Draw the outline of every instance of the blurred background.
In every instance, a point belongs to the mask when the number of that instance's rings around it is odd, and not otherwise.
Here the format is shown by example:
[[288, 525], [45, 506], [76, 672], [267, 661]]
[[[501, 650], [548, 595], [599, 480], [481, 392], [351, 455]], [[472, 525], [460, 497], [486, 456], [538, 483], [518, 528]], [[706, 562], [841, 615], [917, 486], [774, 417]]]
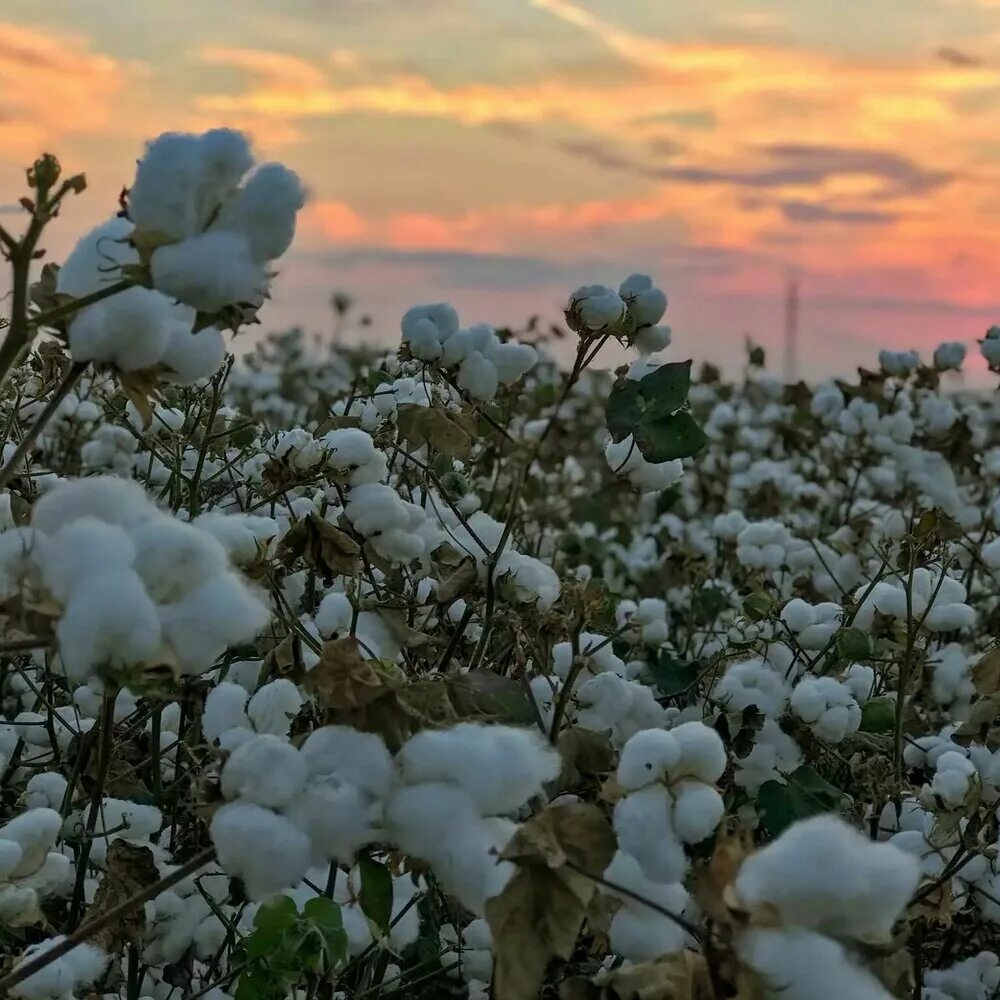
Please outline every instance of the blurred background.
[[[283, 0], [141, 0], [3, 0], [0, 10], [0, 214], [17, 214], [25, 167], [42, 149], [57, 153], [67, 170], [87, 172], [90, 188], [51, 230], [49, 257], [59, 260], [83, 230], [112, 214], [145, 139], [163, 131], [229, 125], [249, 130], [263, 156], [279, 157], [304, 175], [313, 197], [264, 319], [270, 328], [295, 324], [332, 336], [331, 293], [345, 289], [373, 322], [349, 335], [396, 340], [400, 312], [417, 302], [450, 300], [468, 323], [522, 324], [530, 315], [557, 321], [568, 293], [583, 282], [616, 285], [632, 271], [648, 271], [671, 297], [667, 316], [678, 350], [734, 369], [743, 363], [746, 334], [769, 349], [775, 369], [810, 378], [874, 364], [879, 347], [932, 349], [941, 340], [975, 341], [1000, 313], [1000, 0]], [[970, 350], [970, 377], [975, 381], [979, 353]]]

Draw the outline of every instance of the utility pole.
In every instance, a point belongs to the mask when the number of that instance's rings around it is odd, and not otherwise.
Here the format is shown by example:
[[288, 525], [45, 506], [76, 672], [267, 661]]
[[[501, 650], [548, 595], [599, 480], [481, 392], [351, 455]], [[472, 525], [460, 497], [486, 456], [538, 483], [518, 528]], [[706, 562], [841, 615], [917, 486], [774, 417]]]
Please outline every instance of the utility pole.
[[785, 304], [784, 353], [784, 378], [786, 383], [791, 384], [797, 382], [798, 372], [798, 359], [797, 355], [798, 341], [799, 301], [798, 283], [796, 277], [792, 276], [788, 280], [786, 291]]

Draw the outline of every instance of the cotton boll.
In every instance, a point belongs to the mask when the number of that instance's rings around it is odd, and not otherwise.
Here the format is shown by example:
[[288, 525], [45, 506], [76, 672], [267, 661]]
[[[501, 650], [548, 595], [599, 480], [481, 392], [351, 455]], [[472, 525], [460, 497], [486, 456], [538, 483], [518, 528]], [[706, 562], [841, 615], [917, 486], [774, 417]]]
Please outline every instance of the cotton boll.
[[268, 622], [270, 615], [266, 606], [247, 588], [239, 577], [229, 572], [211, 578], [174, 604], [163, 606], [161, 610], [164, 636], [174, 650], [183, 672], [198, 674], [208, 669], [231, 646], [250, 641]]
[[253, 260], [247, 239], [238, 234], [221, 230], [212, 230], [179, 242], [159, 247], [151, 256], [151, 273], [155, 289], [165, 295], [203, 312], [214, 313], [229, 305], [244, 303], [258, 304], [266, 293], [269, 277], [263, 265]]
[[120, 279], [120, 266], [139, 263], [139, 253], [127, 242], [134, 228], [129, 220], [119, 216], [115, 217], [91, 230], [80, 239], [59, 270], [56, 286], [57, 292], [76, 297], [86, 296]]
[[536, 349], [528, 344], [512, 342], [498, 343], [487, 351], [486, 356], [494, 366], [501, 384], [508, 385], [516, 381], [530, 371], [537, 364], [538, 356]]
[[[53, 960], [12, 988], [11, 995], [26, 1000], [72, 1000], [78, 990], [82, 991], [101, 976], [108, 964], [108, 957], [94, 945], [82, 943], [60, 957]], [[14, 971], [65, 941], [64, 936], [59, 935], [26, 948], [17, 964], [13, 966]]]
[[159, 361], [167, 346], [171, 328], [175, 321], [173, 304], [165, 296], [141, 287], [133, 287], [85, 308], [78, 313], [68, 326], [69, 350], [76, 362], [93, 361], [110, 364], [124, 371], [134, 371], [152, 367]]
[[629, 739], [622, 749], [617, 772], [617, 781], [625, 789], [634, 790], [664, 779], [681, 761], [682, 749], [672, 732], [660, 729], [649, 729], [638, 732]]
[[808, 676], [799, 681], [792, 693], [790, 701], [791, 710], [810, 726], [815, 735], [824, 742], [835, 743], [858, 730], [861, 722], [861, 710], [847, 686], [831, 677], [814, 677]]
[[306, 194], [301, 181], [295, 173], [279, 163], [267, 163], [257, 168], [238, 192], [224, 204], [212, 228], [233, 231], [245, 237], [248, 241], [252, 258], [261, 263], [277, 259], [289, 249], [295, 234], [296, 214], [305, 204]]
[[440, 360], [443, 365], [450, 366], [460, 364], [473, 352], [477, 352], [485, 357], [489, 357], [494, 349], [500, 342], [493, 327], [485, 324], [480, 324], [469, 328], [461, 329], [446, 338], [443, 344]]
[[425, 730], [412, 737], [403, 745], [396, 758], [403, 779], [408, 783], [449, 781], [458, 785], [473, 798], [484, 814], [494, 815], [512, 812], [540, 791], [544, 783], [555, 779], [561, 768], [559, 755], [536, 729], [462, 723], [445, 730]]
[[580, 329], [598, 331], [617, 325], [625, 315], [626, 305], [621, 296], [609, 288], [599, 285], [587, 285], [576, 290], [570, 298], [567, 313], [573, 316]]
[[141, 580], [134, 572], [118, 570], [92, 578], [87, 585], [74, 591], [56, 628], [63, 667], [71, 680], [85, 680], [98, 667], [116, 668], [151, 662], [155, 659], [161, 644], [161, 629], [156, 607], [146, 593]]
[[279, 678], [261, 687], [250, 700], [247, 706], [247, 714], [255, 730], [259, 733], [266, 733], [282, 737], [287, 737], [293, 720], [304, 702], [294, 682], [284, 678]]
[[246, 689], [239, 685], [225, 680], [210, 690], [206, 698], [201, 721], [203, 738], [210, 743], [214, 742], [224, 733], [235, 728], [251, 729], [251, 723], [245, 711], [249, 695]]
[[268, 542], [279, 534], [277, 522], [272, 518], [257, 515], [237, 513], [228, 514], [216, 511], [210, 511], [195, 518], [192, 523], [201, 530], [213, 536], [226, 550], [231, 560], [238, 565], [245, 565], [254, 561]]
[[630, 793], [615, 804], [613, 822], [619, 849], [635, 858], [646, 877], [655, 882], [672, 883], [683, 881], [687, 868], [687, 860], [672, 823], [672, 802], [670, 794], [664, 786], [654, 785]]
[[667, 298], [664, 292], [653, 285], [652, 279], [648, 275], [632, 274], [620, 285], [619, 294], [626, 303], [638, 326], [652, 326], [659, 322], [666, 310]]
[[794, 632], [801, 632], [814, 623], [814, 610], [812, 606], [803, 600], [796, 598], [786, 604], [780, 615], [782, 621]]
[[381, 737], [375, 734], [362, 732], [346, 726], [327, 726], [312, 731], [300, 749], [312, 778], [333, 778], [338, 781], [347, 782], [373, 796], [381, 798], [388, 795], [394, 777], [394, 762]]
[[681, 747], [681, 760], [670, 772], [671, 780], [683, 777], [692, 777], [704, 782], [712, 784], [720, 778], [725, 770], [727, 760], [724, 744], [715, 730], [699, 721], [692, 721], [676, 726], [669, 731]]
[[44, 494], [35, 502], [31, 512], [32, 526], [48, 535], [55, 534], [64, 524], [86, 517], [92, 517], [110, 524], [115, 524], [129, 528], [156, 512], [139, 483], [112, 476], [92, 476], [84, 479], [66, 480]]
[[129, 215], [139, 232], [161, 235], [174, 240], [181, 240], [199, 231], [205, 221], [199, 215], [197, 198], [202, 172], [201, 150], [197, 136], [185, 133], [165, 133], [147, 144], [145, 154], [138, 164], [135, 180], [129, 192]]
[[184, 385], [212, 376], [221, 366], [225, 359], [225, 342], [221, 331], [213, 325], [193, 332], [189, 323], [174, 323], [170, 329], [168, 340], [159, 363], [169, 369], [167, 376], [171, 381]]
[[575, 698], [579, 706], [576, 716], [576, 723], [583, 728], [596, 731], [612, 728], [619, 720], [629, 712], [632, 703], [631, 684], [615, 674], [609, 672], [599, 674], [581, 684], [576, 693]]
[[381, 838], [381, 805], [370, 798], [354, 785], [334, 782], [313, 783], [285, 809], [285, 815], [299, 829], [305, 832], [310, 840], [315, 859], [327, 862], [333, 858], [342, 863], [352, 863], [358, 849]]
[[672, 328], [668, 326], [653, 325], [639, 328], [633, 337], [632, 344], [643, 357], [662, 351], [670, 345], [672, 338]]
[[839, 943], [821, 935], [796, 927], [791, 928], [751, 930], [740, 939], [738, 949], [742, 961], [756, 972], [766, 987], [768, 996], [787, 1000], [892, 1000], [891, 994], [867, 971], [860, 967]]
[[[21, 858], [8, 873], [8, 878], [23, 878], [35, 872], [44, 862], [48, 853], [58, 839], [62, 826], [62, 818], [58, 812], [49, 808], [41, 807], [29, 809], [10, 820], [0, 828], [0, 842], [7, 841], [17, 845], [21, 852]], [[12, 852], [7, 848], [8, 860], [12, 857]]]
[[915, 889], [921, 873], [914, 858], [890, 844], [874, 842], [836, 816], [818, 816], [792, 824], [780, 837], [744, 861], [733, 885], [744, 906], [769, 905], [783, 922], [833, 935], [868, 941], [888, 941], [893, 925]]
[[407, 343], [413, 356], [423, 361], [435, 361], [442, 356], [444, 343], [459, 330], [459, 322], [458, 315], [452, 306], [444, 303], [412, 307], [403, 316], [401, 322], [402, 341]]
[[34, 554], [44, 586], [58, 601], [66, 602], [76, 590], [84, 586], [95, 577], [117, 572], [127, 572], [133, 563], [135, 550], [127, 533], [121, 527], [87, 516], [70, 522], [50, 536], [40, 536]]
[[241, 878], [251, 899], [260, 899], [300, 881], [309, 868], [311, 855], [309, 838], [288, 820], [258, 805], [244, 802], [233, 802], [222, 806], [213, 816], [210, 831], [219, 864], [228, 874]]
[[386, 837], [405, 853], [431, 861], [442, 852], [449, 853], [452, 848], [451, 843], [455, 832], [476, 826], [481, 820], [480, 809], [470, 794], [456, 785], [442, 782], [429, 782], [401, 787], [395, 791], [386, 803], [384, 818]]
[[303, 755], [286, 741], [276, 736], [265, 734], [258, 736], [239, 747], [227, 760], [221, 774], [221, 788], [223, 796], [229, 800], [238, 799], [273, 808], [280, 808], [287, 805], [304, 790], [307, 774], [306, 761]]
[[145, 584], [149, 594], [157, 603], [167, 603], [181, 599], [190, 591], [215, 576], [225, 572], [228, 565], [227, 552], [215, 538], [192, 525], [186, 524], [168, 516], [151, 518], [133, 532], [132, 538], [135, 548], [135, 569]]
[[27, 783], [25, 791], [25, 804], [31, 809], [42, 807], [52, 809], [57, 811], [61, 809], [68, 783], [66, 778], [57, 771], [41, 771], [33, 775]]
[[19, 844], [11, 840], [0, 839], [0, 880], [6, 882], [12, 872], [16, 870], [21, 863], [23, 855], [23, 851]]
[[948, 751], [939, 756], [936, 763], [936, 771], [930, 787], [932, 793], [948, 808], [954, 809], [962, 806], [969, 794], [976, 771], [975, 765], [966, 757], [955, 751]]
[[714, 833], [724, 815], [725, 809], [722, 797], [714, 787], [698, 781], [682, 781], [672, 788], [674, 797], [673, 816], [673, 828], [684, 843], [695, 844], [702, 842]]
[[498, 374], [494, 364], [477, 351], [472, 351], [462, 363], [456, 380], [458, 385], [476, 399], [480, 401], [489, 402], [495, 397], [499, 383]]
[[742, 712], [751, 706], [755, 707], [767, 717], [779, 717], [787, 704], [790, 692], [784, 678], [758, 658], [734, 663], [716, 685], [713, 692], [713, 698], [728, 711]]

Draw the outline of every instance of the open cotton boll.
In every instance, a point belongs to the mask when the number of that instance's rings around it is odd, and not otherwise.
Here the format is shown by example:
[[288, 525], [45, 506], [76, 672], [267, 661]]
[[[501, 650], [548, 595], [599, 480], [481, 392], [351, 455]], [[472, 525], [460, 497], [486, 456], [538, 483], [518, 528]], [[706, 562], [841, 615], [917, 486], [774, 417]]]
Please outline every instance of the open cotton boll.
[[472, 351], [461, 364], [457, 378], [457, 384], [474, 398], [480, 401], [489, 402], [495, 397], [499, 384], [499, 379], [496, 367], [478, 351]]
[[215, 814], [210, 825], [210, 833], [219, 863], [226, 873], [241, 878], [251, 899], [261, 899], [281, 889], [294, 885], [300, 881], [310, 866], [311, 852], [309, 838], [286, 818], [256, 804], [244, 802], [233, 802], [222, 806]]
[[162, 606], [163, 632], [185, 673], [203, 673], [231, 646], [252, 640], [268, 622], [270, 613], [266, 605], [233, 573], [222, 573], [209, 579], [174, 604]]
[[887, 941], [893, 925], [915, 890], [921, 874], [916, 860], [891, 844], [874, 842], [836, 816], [823, 815], [793, 823], [780, 837], [744, 861], [733, 885], [744, 907], [769, 906], [783, 922], [827, 934], [867, 941]]
[[29, 809], [43, 807], [60, 811], [68, 784], [67, 779], [57, 771], [41, 771], [33, 775], [27, 783], [25, 791], [25, 803]]
[[152, 255], [150, 265], [154, 288], [162, 294], [200, 311], [214, 313], [229, 305], [245, 303], [259, 304], [266, 294], [269, 276], [265, 267], [252, 258], [248, 241], [241, 235], [223, 230], [212, 230], [175, 243], [159, 247]]
[[681, 758], [678, 764], [670, 770], [669, 776], [672, 780], [683, 777], [691, 777], [713, 785], [724, 773], [727, 761], [725, 747], [719, 735], [714, 729], [699, 721], [692, 721], [676, 726], [669, 731], [681, 747]]
[[153, 515], [156, 511], [139, 483], [112, 476], [92, 476], [87, 478], [65, 480], [41, 496], [31, 508], [31, 522], [33, 527], [49, 535], [55, 534], [63, 525], [84, 517], [90, 517], [127, 528]]
[[463, 788], [446, 782], [425, 782], [401, 787], [392, 793], [385, 806], [384, 825], [387, 839], [404, 852], [431, 862], [443, 852], [448, 852], [455, 832], [476, 826], [481, 820], [481, 811], [472, 796]]
[[197, 136], [186, 133], [164, 133], [148, 143], [144, 154], [137, 167], [135, 180], [129, 192], [129, 215], [137, 230], [148, 233], [155, 233], [173, 240], [180, 240], [199, 231], [206, 221], [199, 216], [198, 193], [202, 171], [201, 149]]
[[516, 381], [530, 371], [538, 361], [538, 353], [532, 345], [509, 341], [488, 345], [485, 355], [494, 366], [501, 384], [508, 385]]
[[541, 790], [544, 783], [555, 779], [561, 768], [560, 755], [541, 735], [537, 729], [462, 723], [445, 730], [425, 730], [408, 739], [395, 758], [404, 781], [408, 783], [449, 781], [459, 786], [472, 797], [485, 815], [497, 815], [512, 812]]
[[301, 746], [301, 753], [306, 762], [309, 775], [315, 778], [330, 778], [349, 783], [375, 797], [385, 797], [390, 791], [394, 774], [394, 762], [381, 737], [345, 726], [326, 726], [313, 731]]
[[240, 685], [225, 680], [212, 688], [206, 697], [201, 721], [203, 738], [211, 744], [224, 733], [235, 728], [242, 728], [250, 730], [251, 726], [249, 718], [246, 713], [246, 707], [249, 697], [248, 691]]
[[963, 805], [969, 794], [977, 770], [972, 761], [957, 751], [948, 751], [937, 757], [936, 770], [930, 788], [931, 792], [948, 808], [955, 809]]
[[625, 743], [620, 756], [617, 774], [617, 782], [627, 790], [634, 790], [664, 779], [681, 761], [682, 749], [672, 732], [661, 729], [646, 729], [635, 734]]
[[666, 787], [654, 785], [630, 793], [615, 804], [613, 822], [619, 849], [635, 858], [646, 877], [655, 882], [672, 883], [683, 881], [687, 868], [687, 860], [672, 823], [672, 798]]
[[146, 521], [133, 532], [132, 538], [135, 548], [135, 569], [145, 584], [148, 593], [157, 603], [167, 603], [179, 600], [193, 589], [215, 576], [225, 572], [228, 567], [227, 552], [214, 537], [192, 525], [177, 520], [169, 516], [157, 516]]
[[655, 325], [638, 328], [631, 343], [641, 355], [646, 356], [660, 352], [670, 345], [672, 338], [672, 330], [670, 326]]
[[250, 700], [247, 706], [247, 714], [255, 730], [259, 733], [268, 733], [276, 736], [287, 737], [293, 720], [303, 703], [302, 696], [294, 683], [285, 678], [279, 678], [261, 687]]
[[89, 578], [86, 585], [74, 590], [56, 627], [61, 661], [70, 680], [83, 681], [97, 668], [120, 668], [153, 661], [160, 648], [162, 634], [158, 610], [147, 594], [139, 577], [132, 570], [116, 570]]
[[[108, 956], [94, 945], [85, 942], [78, 945], [62, 956], [50, 962], [12, 988], [11, 995], [26, 1000], [70, 1000], [97, 980], [108, 964]], [[20, 959], [13, 967], [14, 971], [60, 944], [66, 939], [62, 934], [26, 948]]]
[[70, 352], [75, 362], [93, 361], [112, 365], [124, 371], [134, 371], [152, 367], [159, 361], [167, 346], [171, 330], [176, 321], [173, 304], [165, 296], [141, 287], [132, 287], [81, 310], [69, 324], [68, 337]]
[[[8, 878], [22, 878], [35, 872], [44, 862], [48, 853], [55, 844], [61, 831], [63, 821], [60, 813], [50, 808], [39, 807], [29, 809], [5, 823], [0, 829], [0, 842], [5, 841], [13, 843], [20, 849], [21, 857], [8, 873]], [[8, 848], [8, 857], [12, 856]]]
[[450, 366], [460, 364], [474, 351], [489, 358], [492, 349], [500, 343], [494, 328], [486, 324], [481, 324], [459, 330], [450, 336], [444, 341], [440, 360], [442, 364]]
[[343, 470], [367, 464], [375, 459], [377, 450], [370, 434], [359, 428], [348, 427], [334, 429], [323, 436], [320, 440], [327, 454], [327, 461], [334, 469]]
[[688, 844], [696, 844], [702, 842], [715, 832], [725, 812], [724, 800], [714, 786], [698, 781], [684, 780], [672, 788], [674, 799], [672, 820], [674, 829], [681, 840]]
[[334, 859], [342, 863], [351, 863], [360, 848], [379, 839], [382, 835], [381, 824], [382, 807], [352, 784], [332, 781], [310, 784], [301, 795], [287, 806], [284, 813], [293, 824], [308, 834], [316, 860], [325, 862]]
[[716, 685], [713, 692], [713, 699], [730, 712], [741, 712], [753, 705], [767, 717], [776, 718], [782, 714], [788, 701], [790, 690], [782, 675], [778, 673], [757, 657], [746, 661], [734, 663]]
[[403, 343], [407, 343], [413, 356], [423, 361], [435, 361], [442, 357], [444, 344], [459, 328], [458, 314], [451, 305], [443, 303], [411, 307], [401, 318], [401, 330]]
[[121, 279], [120, 269], [122, 265], [139, 263], [139, 254], [128, 241], [133, 229], [132, 223], [124, 217], [115, 216], [109, 220], [91, 230], [79, 240], [60, 268], [56, 280], [56, 292], [77, 297], [85, 296]]
[[580, 328], [592, 331], [599, 331], [618, 324], [626, 313], [626, 304], [621, 295], [603, 285], [587, 285], [579, 288], [572, 294], [567, 310], [574, 318]]
[[238, 799], [273, 808], [280, 808], [289, 804], [303, 791], [307, 779], [306, 761], [302, 754], [284, 739], [264, 733], [245, 743], [233, 752], [224, 765], [221, 775], [221, 792], [227, 800]]
[[34, 555], [44, 586], [59, 601], [65, 603], [76, 590], [95, 577], [118, 572], [127, 572], [134, 562], [135, 550], [129, 535], [120, 527], [88, 516], [70, 522], [50, 536], [39, 536]]
[[511, 862], [498, 860], [497, 856], [506, 846], [516, 829], [516, 824], [506, 820], [486, 819], [472, 825], [454, 830], [451, 841], [446, 848], [439, 849], [437, 856], [428, 859], [446, 890], [455, 896], [461, 904], [474, 914], [482, 916], [488, 899], [501, 893], [516, 869]]
[[228, 514], [216, 511], [210, 511], [195, 518], [192, 522], [195, 526], [213, 536], [226, 550], [231, 560], [238, 565], [244, 565], [253, 561], [259, 554], [261, 547], [279, 534], [278, 524], [273, 518], [250, 514], [236, 513]]
[[892, 1000], [892, 995], [836, 941], [797, 927], [751, 930], [738, 940], [737, 949], [742, 961], [756, 972], [763, 982], [768, 1000], [886, 1000]]
[[261, 263], [277, 259], [287, 251], [294, 238], [297, 212], [305, 205], [306, 193], [301, 180], [295, 172], [277, 163], [269, 163], [259, 166], [236, 193], [223, 206], [212, 228], [233, 231], [245, 237], [248, 241], [252, 258]]
[[211, 326], [193, 332], [189, 323], [175, 322], [170, 328], [168, 340], [159, 362], [169, 370], [166, 377], [172, 381], [184, 385], [212, 376], [224, 362], [226, 351], [223, 335], [217, 327]]
[[652, 326], [660, 321], [667, 309], [667, 298], [664, 291], [654, 286], [651, 276], [636, 273], [626, 278], [619, 288], [619, 295], [628, 304], [628, 308], [638, 326]]
[[836, 743], [858, 730], [861, 722], [861, 709], [846, 685], [832, 677], [818, 677], [808, 676], [800, 680], [792, 692], [790, 702], [791, 710], [811, 727], [814, 734], [823, 742]]

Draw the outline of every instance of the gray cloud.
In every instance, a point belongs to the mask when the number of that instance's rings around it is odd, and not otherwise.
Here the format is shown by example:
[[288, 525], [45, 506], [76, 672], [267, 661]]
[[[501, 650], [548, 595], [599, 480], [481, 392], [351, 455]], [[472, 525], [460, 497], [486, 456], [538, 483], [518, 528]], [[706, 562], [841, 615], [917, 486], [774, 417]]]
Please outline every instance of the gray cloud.
[[941, 46], [936, 53], [937, 57], [948, 64], [958, 67], [973, 67], [981, 65], [981, 60], [976, 57], [961, 50], [947, 46]]
[[833, 222], [845, 224], [864, 225], [884, 224], [893, 221], [899, 216], [895, 213], [873, 210], [839, 209], [824, 204], [797, 200], [782, 201], [779, 207], [788, 222], [811, 223]]

